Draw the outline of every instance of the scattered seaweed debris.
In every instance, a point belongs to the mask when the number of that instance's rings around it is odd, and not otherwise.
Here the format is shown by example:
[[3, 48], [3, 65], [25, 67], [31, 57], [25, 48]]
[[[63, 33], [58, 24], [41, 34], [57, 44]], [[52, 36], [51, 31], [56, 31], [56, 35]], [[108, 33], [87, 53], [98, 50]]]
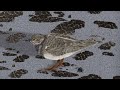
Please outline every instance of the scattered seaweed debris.
[[103, 11], [87, 11], [91, 14], [99, 14]]
[[36, 55], [35, 58], [41, 59], [45, 59], [46, 58], [40, 55]]
[[84, 76], [78, 79], [103, 79], [99, 76], [94, 74], [89, 74], [88, 76]]
[[19, 55], [21, 56], [17, 56], [14, 60], [13, 58], [13, 61], [18, 62], [24, 62], [26, 58], [27, 59], [30, 57], [27, 55]]
[[113, 48], [115, 45], [115, 43], [111, 41], [110, 41], [108, 42], [107, 42], [99, 46], [98, 48], [102, 50], [110, 50], [112, 46]]
[[1, 52], [3, 53], [3, 56], [16, 56], [17, 54], [5, 52]]
[[6, 63], [6, 61], [0, 61], [0, 63]]
[[20, 53], [20, 51], [16, 51], [16, 53]]
[[38, 70], [37, 73], [49, 74], [47, 71], [43, 70]]
[[0, 66], [0, 70], [10, 70], [10, 69], [6, 67]]
[[19, 16], [23, 15], [23, 12], [21, 11], [4, 11], [0, 13], [0, 22], [10, 22], [14, 20], [14, 18]]
[[6, 38], [6, 41], [10, 43], [16, 43], [21, 39], [25, 37], [26, 37], [26, 35], [22, 33], [17, 33], [12, 35], [11, 35]]
[[75, 29], [79, 29], [84, 27], [85, 26], [85, 22], [80, 20], [77, 20], [73, 19], [73, 20], [66, 22], [64, 22], [56, 26], [55, 29], [52, 30], [51, 33], [55, 33], [66, 34], [71, 34], [75, 33]]
[[63, 62], [63, 66], [70, 66], [71, 64], [67, 62]]
[[9, 34], [9, 33], [2, 31], [0, 31], [0, 34]]
[[7, 48], [4, 50], [16, 50], [12, 48], [11, 48]]
[[12, 78], [19, 78], [23, 75], [28, 73], [28, 71], [24, 69], [21, 69], [14, 71], [9, 74], [8, 76]]
[[93, 56], [94, 55], [93, 52], [88, 51], [84, 51], [84, 52], [79, 53], [74, 56], [76, 57], [72, 57], [76, 60], [84, 60], [90, 56]]
[[104, 52], [101, 54], [109, 56], [113, 56], [115, 55], [111, 52]]
[[63, 21], [67, 21], [65, 19], [57, 17], [52, 17], [42, 18], [39, 16], [34, 16], [30, 18], [29, 21], [34, 22], [40, 22], [38, 23], [45, 22], [54, 22]]
[[77, 70], [77, 72], [83, 72], [84, 71], [82, 67], [79, 67]]
[[51, 74], [52, 76], [57, 77], [71, 77], [80, 76], [78, 74], [65, 71], [53, 71], [55, 72]]
[[3, 24], [0, 24], [0, 27], [3, 27]]
[[71, 18], [71, 15], [68, 15], [68, 18]]
[[118, 28], [115, 23], [111, 22], [103, 21], [94, 21], [94, 24], [97, 24], [99, 28], [100, 27], [113, 29], [118, 29]]
[[35, 15], [46, 18], [52, 16], [50, 12], [48, 11], [35, 11]]
[[12, 31], [12, 28], [9, 28], [9, 31]]
[[59, 11], [56, 11], [53, 13], [58, 14], [58, 17], [64, 17], [65, 14], [63, 12]]
[[15, 64], [13, 64], [12, 67], [15, 67]]
[[49, 11], [35, 11], [35, 15], [30, 16], [31, 18], [30, 17], [29, 21], [34, 22], [40, 22], [38, 23], [45, 22], [54, 22], [63, 21], [67, 21], [65, 19], [58, 17], [52, 17], [52, 16]]
[[120, 76], [113, 76], [113, 79], [120, 79]]

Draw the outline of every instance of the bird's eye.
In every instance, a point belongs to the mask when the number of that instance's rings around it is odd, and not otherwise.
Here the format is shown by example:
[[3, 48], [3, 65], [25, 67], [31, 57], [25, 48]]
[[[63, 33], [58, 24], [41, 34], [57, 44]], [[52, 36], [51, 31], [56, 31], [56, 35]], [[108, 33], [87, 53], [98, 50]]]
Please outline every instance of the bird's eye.
[[33, 41], [35, 41], [35, 39], [30, 40]]

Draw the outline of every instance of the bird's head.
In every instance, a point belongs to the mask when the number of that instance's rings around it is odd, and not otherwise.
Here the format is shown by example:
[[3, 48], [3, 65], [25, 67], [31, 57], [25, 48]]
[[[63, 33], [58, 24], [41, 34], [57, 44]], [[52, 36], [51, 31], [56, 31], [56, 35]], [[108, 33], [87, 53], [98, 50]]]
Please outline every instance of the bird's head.
[[37, 35], [33, 35], [31, 38], [30, 42], [34, 45], [39, 45], [44, 41], [45, 37], [45, 35], [39, 34], [35, 34]]

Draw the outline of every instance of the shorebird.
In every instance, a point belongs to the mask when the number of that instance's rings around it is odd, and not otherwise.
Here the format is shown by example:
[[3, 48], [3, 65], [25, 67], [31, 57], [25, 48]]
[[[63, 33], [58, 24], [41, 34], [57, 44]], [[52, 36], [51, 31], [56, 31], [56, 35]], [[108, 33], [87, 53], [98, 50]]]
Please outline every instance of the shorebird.
[[97, 37], [93, 38], [95, 37], [91, 37], [90, 39], [83, 40], [79, 40], [69, 36], [70, 35], [59, 34], [55, 33], [51, 33], [47, 35], [37, 34], [32, 36], [31, 40], [32, 44], [37, 45], [42, 45], [42, 46], [40, 49], [39, 47], [38, 54], [42, 55], [41, 54], [47, 59], [52, 60], [57, 60], [57, 63], [54, 65], [45, 69], [46, 70], [51, 70], [49, 71], [55, 70], [59, 67], [63, 65], [64, 58], [66, 58], [74, 54], [87, 47], [95, 45], [95, 44], [100, 42], [103, 39], [99, 40], [95, 38]]

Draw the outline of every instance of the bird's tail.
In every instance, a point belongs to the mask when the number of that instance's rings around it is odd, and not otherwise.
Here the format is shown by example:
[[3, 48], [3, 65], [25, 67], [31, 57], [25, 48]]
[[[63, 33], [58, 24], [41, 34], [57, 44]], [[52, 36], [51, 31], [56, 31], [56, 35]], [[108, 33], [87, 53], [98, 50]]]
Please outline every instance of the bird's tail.
[[99, 37], [91, 36], [90, 39], [83, 40], [79, 40], [78, 43], [79, 45], [78, 46], [83, 48], [94, 45], [98, 43], [102, 43], [103, 40], [105, 40], [101, 37]]

